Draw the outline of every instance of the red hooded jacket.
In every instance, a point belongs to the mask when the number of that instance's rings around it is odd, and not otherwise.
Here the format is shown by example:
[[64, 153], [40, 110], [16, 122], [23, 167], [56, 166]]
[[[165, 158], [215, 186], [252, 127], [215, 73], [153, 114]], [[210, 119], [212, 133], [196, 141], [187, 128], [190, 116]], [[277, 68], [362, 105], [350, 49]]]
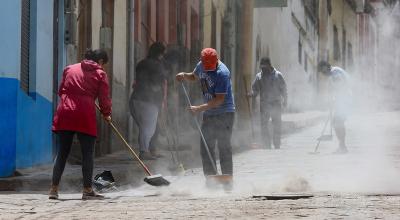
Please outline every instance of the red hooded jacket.
[[62, 81], [59, 90], [60, 101], [58, 105], [57, 110], [54, 116], [52, 130], [55, 131], [75, 131], [80, 132], [94, 136], [97, 136], [96, 112], [95, 101], [98, 98], [101, 111], [104, 116], [111, 116], [111, 100], [109, 94], [109, 85], [107, 75], [100, 65], [93, 61], [89, 60], [83, 60], [82, 62], [68, 66], [64, 69]]

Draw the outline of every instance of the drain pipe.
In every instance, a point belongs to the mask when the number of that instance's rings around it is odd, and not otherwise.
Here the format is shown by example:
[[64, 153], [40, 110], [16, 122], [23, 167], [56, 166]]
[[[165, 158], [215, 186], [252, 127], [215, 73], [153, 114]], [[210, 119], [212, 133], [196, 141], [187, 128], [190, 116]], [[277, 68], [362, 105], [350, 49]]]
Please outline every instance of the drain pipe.
[[[135, 41], [134, 36], [135, 30], [135, 4], [135, 0], [127, 0], [128, 7], [128, 19], [127, 24], [128, 30], [127, 35], [128, 50], [127, 67], [128, 73], [126, 74], [127, 90], [127, 96], [129, 100], [130, 95], [132, 92], [132, 84], [135, 74], [135, 60], [134, 56], [135, 52], [135, 46], [134, 48]], [[129, 103], [128, 105], [127, 111], [128, 125], [128, 142], [132, 142], [133, 140], [133, 119], [131, 116], [129, 109]]]

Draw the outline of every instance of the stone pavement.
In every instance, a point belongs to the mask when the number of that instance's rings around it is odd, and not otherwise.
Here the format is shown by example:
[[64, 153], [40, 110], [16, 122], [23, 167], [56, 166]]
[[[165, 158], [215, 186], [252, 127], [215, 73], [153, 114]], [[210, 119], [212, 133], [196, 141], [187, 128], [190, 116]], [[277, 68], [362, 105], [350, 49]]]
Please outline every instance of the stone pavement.
[[[143, 170], [139, 167], [137, 162], [133, 160], [129, 152], [124, 150], [120, 152], [115, 153], [99, 158], [95, 158], [95, 166], [94, 175], [105, 170], [111, 170], [115, 178], [118, 185], [125, 185], [136, 186], [142, 184], [142, 180], [144, 176]], [[52, 169], [52, 165], [46, 165], [29, 169], [18, 170], [23, 176], [4, 178], [0, 178], [0, 191], [19, 191], [23, 190], [28, 191], [43, 191], [48, 189], [51, 179]], [[199, 156], [199, 136], [197, 131], [193, 130], [185, 133], [185, 137], [181, 138], [181, 143], [188, 143], [178, 153], [179, 158], [185, 166], [185, 169], [197, 167], [201, 167], [201, 162]], [[303, 128], [310, 126], [318, 122], [327, 113], [317, 112], [311, 112], [292, 114], [287, 114], [283, 116], [283, 127], [284, 133], [291, 133]], [[80, 189], [82, 176], [80, 165], [73, 165], [67, 164], [62, 180], [61, 186], [63, 190], [74, 191]], [[155, 161], [145, 161], [151, 170], [164, 175], [170, 175], [175, 174], [176, 170], [168, 169], [178, 166], [172, 162], [172, 155], [176, 158], [176, 154], [171, 155], [170, 148], [164, 147], [162, 153], [165, 157]], [[248, 149], [250, 141], [243, 142], [244, 139], [236, 140], [234, 134], [233, 143], [235, 151], [240, 152]], [[250, 137], [250, 132], [241, 132], [241, 136]]]
[[[351, 117], [348, 122], [348, 145], [350, 153], [342, 155], [332, 154], [338, 144], [335, 140], [321, 142], [320, 154], [309, 154], [313, 150], [322, 127], [321, 123], [288, 136], [284, 138], [281, 150], [265, 150], [261, 149], [251, 150], [237, 154], [234, 158], [234, 190], [228, 193], [221, 189], [206, 189], [200, 168], [189, 169], [184, 176], [164, 176], [173, 183], [168, 187], [157, 188], [146, 185], [134, 188], [121, 188], [119, 192], [106, 193], [108, 199], [101, 201], [81, 201], [78, 193], [61, 192], [59, 201], [49, 201], [45, 192], [4, 192], [0, 194], [0, 219], [155, 219], [334, 219], [400, 219], [400, 112], [383, 112], [385, 113], [364, 114]], [[308, 199], [275, 201], [265, 200], [262, 195], [280, 195], [303, 194], [315, 196]], [[252, 196], [262, 196], [256, 199]]]
[[348, 195], [316, 196], [312, 199], [271, 201], [242, 196], [230, 196], [198, 198], [178, 196], [170, 197], [150, 196], [146, 197], [124, 196], [116, 197], [100, 201], [82, 201], [78, 199], [78, 195], [71, 195], [64, 200], [54, 201], [49, 201], [45, 195], [31, 194], [19, 194], [11, 196], [0, 195], [0, 220], [17, 219], [54, 220], [77, 219], [164, 219], [240, 219], [349, 219], [353, 220], [378, 219], [399, 219], [399, 198], [392, 196], [370, 196]]

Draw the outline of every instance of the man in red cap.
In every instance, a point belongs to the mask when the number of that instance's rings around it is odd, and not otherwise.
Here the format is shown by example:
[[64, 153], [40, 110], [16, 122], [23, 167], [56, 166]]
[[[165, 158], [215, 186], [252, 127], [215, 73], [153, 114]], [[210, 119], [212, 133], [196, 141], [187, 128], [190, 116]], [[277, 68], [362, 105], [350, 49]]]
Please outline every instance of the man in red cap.
[[[214, 162], [215, 162], [215, 145], [218, 141], [219, 156], [222, 173], [228, 175], [232, 175], [233, 171], [231, 139], [235, 108], [234, 99], [232, 94], [231, 77], [229, 69], [218, 59], [218, 55], [215, 49], [211, 48], [204, 48], [201, 53], [201, 59], [192, 73], [182, 72], [176, 75], [176, 81], [183, 81], [185, 80], [192, 81], [200, 80], [203, 97], [205, 103], [197, 106], [190, 106], [189, 109], [192, 113], [204, 112], [203, 117], [202, 130]], [[203, 165], [203, 171], [206, 176], [211, 175], [217, 175], [213, 167], [203, 143], [201, 141], [201, 153]]]

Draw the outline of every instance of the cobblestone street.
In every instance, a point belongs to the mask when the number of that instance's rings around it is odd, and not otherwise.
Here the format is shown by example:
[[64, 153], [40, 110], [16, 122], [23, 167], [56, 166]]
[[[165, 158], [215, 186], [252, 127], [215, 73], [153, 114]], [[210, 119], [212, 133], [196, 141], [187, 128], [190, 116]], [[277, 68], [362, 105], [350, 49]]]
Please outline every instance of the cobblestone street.
[[400, 0], [78, 0], [1, 0], [0, 21], [0, 67], [0, 220], [29, 219], [41, 220], [120, 219], [319, 219], [400, 219]]
[[[236, 155], [234, 159], [235, 176], [234, 190], [228, 194], [221, 189], [206, 189], [200, 169], [188, 170], [185, 176], [177, 177], [165, 177], [172, 181], [171, 187], [163, 188], [156, 188], [146, 185], [132, 189], [120, 188], [120, 192], [106, 193], [108, 199], [101, 201], [80, 201], [81, 194], [61, 193], [59, 201], [49, 201], [45, 192], [0, 193], [0, 219], [292, 219], [299, 218], [322, 219], [400, 219], [400, 151], [398, 143], [400, 142], [400, 112], [388, 112], [354, 116], [348, 122], [349, 153], [345, 155], [330, 154], [336, 149], [336, 140], [321, 142], [320, 154], [311, 154], [316, 143], [315, 139], [319, 136], [322, 124], [301, 131], [283, 139], [283, 150], [252, 150]], [[272, 201], [264, 198], [268, 195], [288, 195], [293, 194], [314, 195], [308, 199]]]
[[312, 199], [298, 200], [267, 201], [254, 199], [244, 196], [206, 197], [205, 198], [188, 196], [160, 197], [133, 197], [129, 196], [123, 197], [118, 196], [104, 201], [88, 201], [84, 202], [76, 199], [81, 195], [68, 195], [64, 201], [48, 201], [46, 196], [42, 195], [22, 194], [24, 195], [3, 196], [0, 205], [2, 213], [1, 219], [293, 219], [306, 217], [310, 219], [399, 219], [398, 205], [400, 201], [399, 197], [377, 196], [340, 195], [330, 196], [324, 195], [312, 197]]

